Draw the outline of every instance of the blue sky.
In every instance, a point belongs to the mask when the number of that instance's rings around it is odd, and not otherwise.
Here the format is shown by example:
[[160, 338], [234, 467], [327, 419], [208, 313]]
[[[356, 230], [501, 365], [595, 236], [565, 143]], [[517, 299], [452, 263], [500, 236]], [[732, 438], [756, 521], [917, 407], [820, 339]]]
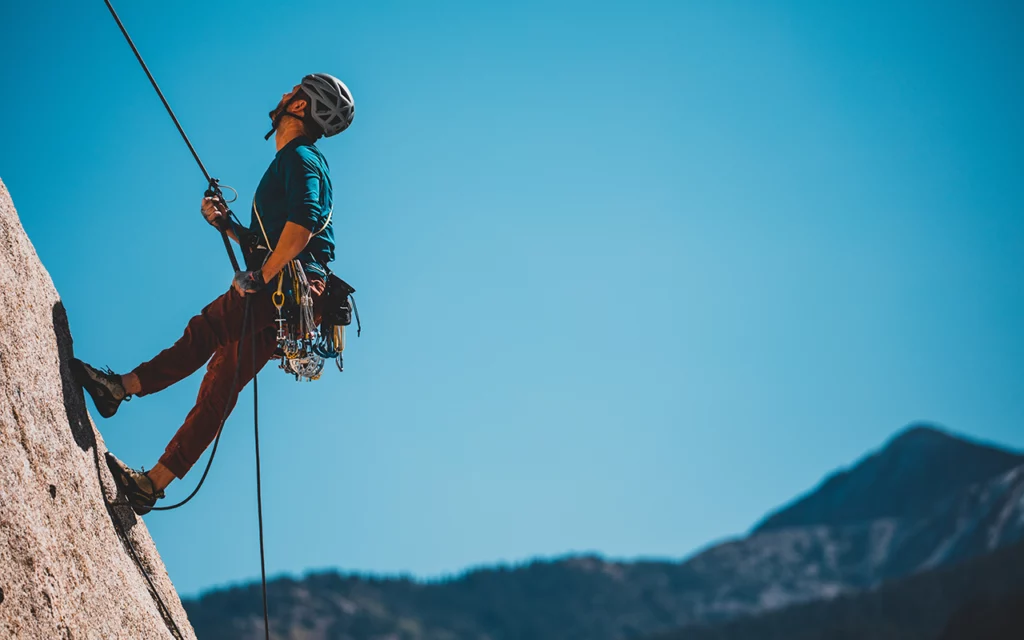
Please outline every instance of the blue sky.
[[[612, 2], [312, 2], [286, 7], [279, 2], [123, 2], [115, 4], [211, 172], [240, 191], [242, 212], [273, 153], [266, 112], [307, 72], [324, 71], [343, 78], [355, 94], [357, 116], [351, 130], [320, 145], [331, 163], [335, 189], [336, 270], [355, 285], [366, 331], [347, 350], [347, 372], [300, 385], [270, 367], [260, 378], [268, 571], [275, 574], [326, 568], [435, 577], [476, 565], [589, 550], [616, 557], [683, 556], [714, 539], [741, 533], [766, 513], [917, 419], [933, 420], [966, 434], [1024, 448], [1024, 125], [1024, 15], [1017, 3]], [[81, 358], [127, 371], [177, 338], [188, 318], [228, 286], [231, 274], [219, 238], [198, 215], [204, 181], [101, 1], [52, 8], [9, 2], [0, 7], [0, 121], [5, 123], [0, 169], [29, 234], [63, 297]], [[186, 509], [145, 519], [182, 594], [259, 576], [249, 392], [229, 422], [207, 487]], [[151, 467], [195, 399], [198, 375], [156, 396], [138, 399], [100, 426], [108, 446], [129, 463]], [[172, 500], [194, 487], [199, 471], [173, 486]]]

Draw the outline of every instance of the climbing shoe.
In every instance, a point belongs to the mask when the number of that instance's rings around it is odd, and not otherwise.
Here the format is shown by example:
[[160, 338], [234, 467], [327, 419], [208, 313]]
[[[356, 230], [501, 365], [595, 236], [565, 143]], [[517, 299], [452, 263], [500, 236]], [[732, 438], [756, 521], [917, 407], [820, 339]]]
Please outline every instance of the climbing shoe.
[[122, 401], [130, 400], [131, 396], [127, 394], [122, 383], [121, 376], [113, 373], [110, 369], [99, 370], [73, 357], [70, 362], [70, 368], [75, 379], [88, 393], [93, 400], [100, 415], [105, 418], [109, 418], [115, 414]]
[[106, 461], [117, 485], [125, 495], [129, 504], [137, 515], [143, 515], [149, 512], [155, 504], [157, 500], [166, 497], [163, 491], [157, 491], [148, 475], [143, 471], [135, 471], [118, 459], [112, 453], [106, 452]]

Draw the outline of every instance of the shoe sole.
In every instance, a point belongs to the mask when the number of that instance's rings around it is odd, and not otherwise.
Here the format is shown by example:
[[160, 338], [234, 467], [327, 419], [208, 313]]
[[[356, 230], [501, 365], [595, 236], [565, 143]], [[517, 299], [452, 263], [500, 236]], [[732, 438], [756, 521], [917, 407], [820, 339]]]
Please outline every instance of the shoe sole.
[[[76, 358], [70, 359], [70, 366], [72, 374], [77, 383], [85, 390], [93, 401], [97, 411], [103, 419], [109, 418], [116, 414], [120, 401], [117, 401], [112, 411], [105, 410], [99, 403], [92, 389], [95, 388], [101, 389], [104, 395], [109, 394], [108, 390], [98, 382], [90, 375], [86, 364]], [[106, 401], [106, 397], [100, 399]]]
[[137, 505], [132, 499], [135, 492], [129, 489], [133, 485], [137, 486], [133, 479], [129, 476], [123, 463], [108, 451], [105, 456], [107, 465], [110, 470], [119, 489], [124, 495], [129, 505], [136, 514], [141, 516], [151, 512], [152, 506]]

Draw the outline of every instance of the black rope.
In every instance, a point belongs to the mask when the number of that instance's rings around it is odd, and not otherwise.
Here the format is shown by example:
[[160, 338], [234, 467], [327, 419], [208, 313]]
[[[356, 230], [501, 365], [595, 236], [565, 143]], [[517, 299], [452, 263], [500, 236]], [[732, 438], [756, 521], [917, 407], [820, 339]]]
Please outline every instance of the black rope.
[[163, 599], [153, 580], [133, 544], [128, 533], [124, 528], [120, 518], [114, 510], [114, 506], [121, 506], [130, 507], [130, 503], [126, 501], [111, 503], [106, 500], [106, 492], [99, 457], [99, 446], [94, 443], [94, 464], [96, 468], [98, 482], [105, 507], [123, 545], [146, 580], [152, 595], [156, 601], [165, 624], [177, 640], [185, 640], [185, 637], [178, 626], [169, 608]]
[[[211, 177], [186, 134], [177, 118], [129, 34], [109, 0], [103, 0], [151, 83], [156, 92], [207, 181], [208, 185], [207, 193], [220, 196], [221, 192], [218, 181]], [[224, 244], [233, 268], [235, 272], [239, 271], [239, 265], [230, 243], [226, 228], [219, 228]]]
[[[256, 331], [252, 329], [252, 349], [255, 447], [257, 498], [264, 619], [266, 639], [270, 639], [269, 628], [261, 490], [260, 455], [258, 424], [258, 392], [256, 348]], [[211, 177], [129, 34], [109, 0], [103, 0], [132, 50], [208, 183], [207, 196], [217, 196], [223, 198], [220, 186], [216, 179]], [[153, 507], [154, 511], [169, 511], [185, 505], [199, 492], [208, 475], [218, 448], [224, 425], [231, 411], [232, 403], [229, 396], [206, 467], [195, 489], [183, 500], [176, 504], [165, 507]], [[250, 299], [246, 297], [241, 334], [239, 336], [235, 370], [230, 392], [238, 394], [237, 385], [242, 362], [242, 342], [250, 317]], [[227, 231], [233, 214], [228, 209], [224, 224], [218, 228], [234, 271], [239, 272], [239, 264], [230, 243]], [[155, 589], [150, 580], [150, 587]]]
[[213, 182], [213, 180], [199, 157], [196, 151], [183, 129], [149, 69], [109, 0], [104, 0], [109, 10], [135, 55], [161, 100], [163, 104], [208, 182]]
[[256, 347], [256, 334], [253, 330], [251, 343], [253, 374], [254, 429], [257, 497], [259, 532], [263, 611], [264, 615], [265, 635], [266, 640], [270, 640], [269, 619], [265, 562], [264, 534], [263, 525], [261, 490], [261, 475], [258, 418], [258, 381]]
[[[165, 620], [165, 624], [174, 634], [178, 640], [185, 640], [185, 638], [173, 617], [169, 608], [164, 601], [152, 579], [148, 571], [144, 566], [128, 534], [122, 530], [121, 538], [133, 560], [146, 580], [151, 591], [162, 610], [162, 616]], [[118, 516], [112, 513], [112, 518], [117, 520]], [[112, 509], [108, 504], [108, 510]], [[120, 524], [116, 525], [120, 529]]]
[[[266, 640], [270, 640], [269, 629], [269, 615], [266, 580], [264, 535], [261, 490], [261, 474], [258, 420], [258, 388], [256, 342], [256, 330], [251, 330], [251, 343], [253, 374], [254, 429], [256, 471], [256, 480], [262, 591], [262, 595]], [[168, 511], [182, 507], [195, 497], [203, 485], [212, 466], [223, 430], [224, 425], [231, 411], [232, 404], [229, 399], [225, 407], [204, 472], [193, 491], [183, 500], [173, 505], [162, 507], [153, 507], [152, 511]], [[236, 365], [231, 386], [231, 393], [238, 393], [237, 386], [242, 363], [242, 347], [245, 332], [249, 325], [251, 304], [249, 295], [246, 295], [242, 327], [238, 342]]]
[[[256, 330], [251, 330], [251, 343], [253, 374], [254, 429], [256, 472], [256, 481], [261, 572], [262, 596], [266, 640], [270, 640], [269, 627], [269, 615], [265, 561], [265, 550], [261, 490], [261, 471], [258, 420], [258, 387], [256, 341]], [[182, 507], [197, 495], [206, 480], [216, 454], [225, 423], [231, 411], [232, 404], [229, 399], [225, 407], [204, 472], [193, 491], [183, 500], [173, 505], [162, 507], [152, 507], [152, 511], [168, 511]], [[246, 295], [242, 327], [238, 342], [236, 365], [231, 386], [231, 393], [238, 393], [237, 386], [242, 364], [242, 348], [245, 331], [249, 326], [251, 311], [250, 296]]]

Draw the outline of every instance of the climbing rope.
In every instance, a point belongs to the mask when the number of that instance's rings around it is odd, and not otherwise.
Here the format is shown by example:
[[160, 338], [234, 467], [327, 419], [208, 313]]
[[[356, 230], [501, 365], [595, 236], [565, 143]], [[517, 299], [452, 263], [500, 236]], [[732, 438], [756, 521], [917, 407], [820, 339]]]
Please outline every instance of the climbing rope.
[[[260, 458], [258, 426], [258, 388], [256, 364], [256, 331], [251, 329], [252, 338], [254, 425], [257, 497], [263, 608], [266, 640], [270, 640], [266, 576], [261, 487]], [[103, 0], [151, 83], [207, 181], [208, 185], [205, 195], [209, 197], [217, 196], [223, 201], [223, 195], [218, 181], [209, 174], [141, 55], [109, 0]], [[226, 404], [210, 456], [203, 474], [193, 492], [179, 503], [166, 507], [155, 507], [154, 510], [166, 511], [178, 508], [189, 502], [200, 490], [210, 470], [220, 439], [224, 424], [230, 412], [232, 403], [230, 398]], [[239, 336], [235, 370], [231, 390], [237, 394], [237, 384], [242, 363], [242, 343], [250, 318], [250, 299], [246, 296], [241, 332]], [[223, 224], [218, 228], [234, 272], [239, 272], [239, 265], [230, 243], [227, 231], [232, 225], [233, 213], [228, 209]], [[146, 577], [161, 603], [166, 608], [155, 589], [147, 572]], [[240, 225], [236, 224], [234, 228], [239, 229]], [[237, 238], [242, 239], [240, 234], [236, 234]]]
[[[207, 181], [208, 185], [206, 193], [208, 197], [217, 196], [223, 198], [218, 179], [212, 178], [189, 139], [137, 48], [109, 0], [104, 0], [106, 5], [147, 76], [160, 99]], [[226, 222], [223, 226], [218, 227], [230, 261], [235, 272], [240, 271], [239, 266], [227, 233], [230, 222]], [[227, 220], [229, 221], [232, 215], [229, 210]]]
[[251, 345], [253, 372], [253, 400], [255, 455], [257, 498], [261, 571], [261, 575], [264, 621], [266, 640], [269, 640], [269, 620], [267, 594], [263, 524], [263, 518], [261, 492], [260, 454], [258, 418], [259, 413], [258, 398], [258, 385], [256, 347], [256, 332], [252, 330]]
[[105, 507], [122, 543], [126, 548], [133, 561], [145, 579], [156, 602], [162, 618], [176, 640], [185, 640], [185, 638], [166, 603], [165, 603], [148, 570], [142, 561], [128, 533], [124, 528], [120, 518], [114, 510], [114, 506], [122, 506], [130, 508], [128, 501], [110, 503], [106, 499], [107, 492], [103, 480], [102, 466], [100, 465], [98, 444], [93, 443], [94, 455], [94, 464], [96, 468], [98, 482]]

